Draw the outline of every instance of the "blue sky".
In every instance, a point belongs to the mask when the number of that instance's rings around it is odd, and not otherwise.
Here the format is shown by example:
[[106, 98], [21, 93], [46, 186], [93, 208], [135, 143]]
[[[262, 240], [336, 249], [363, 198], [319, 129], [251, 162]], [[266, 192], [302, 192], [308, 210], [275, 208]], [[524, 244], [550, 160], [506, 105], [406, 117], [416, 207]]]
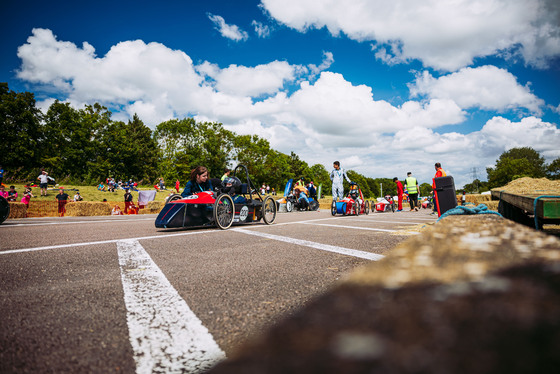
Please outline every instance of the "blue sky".
[[7, 82], [12, 90], [34, 92], [40, 108], [46, 110], [55, 98], [80, 108], [98, 101], [112, 110], [114, 119], [126, 120], [136, 113], [150, 128], [167, 119], [191, 116], [201, 121], [216, 121], [239, 134], [256, 134], [269, 140], [273, 148], [286, 153], [295, 152], [310, 164], [321, 163], [330, 171], [334, 160], [369, 177], [401, 177], [411, 170], [421, 182], [430, 182], [436, 160], [454, 177], [458, 186], [471, 181], [473, 167], [484, 181], [486, 167], [492, 166], [501, 153], [512, 147], [530, 146], [541, 152], [549, 162], [560, 156], [560, 5], [551, 0], [465, 0], [387, 1], [359, 0], [165, 1], [100, 1], [94, 2], [1, 2], [0, 11], [7, 16], [0, 25], [2, 49], [0, 81]]

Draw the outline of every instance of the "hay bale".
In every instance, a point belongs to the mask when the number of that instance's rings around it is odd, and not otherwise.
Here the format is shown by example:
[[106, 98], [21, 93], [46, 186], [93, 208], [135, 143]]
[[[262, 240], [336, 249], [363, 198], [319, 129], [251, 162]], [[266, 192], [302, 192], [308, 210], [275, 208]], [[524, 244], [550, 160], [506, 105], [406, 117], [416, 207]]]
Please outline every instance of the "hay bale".
[[108, 202], [98, 202], [80, 201], [78, 202], [69, 202], [66, 206], [66, 216], [95, 216], [110, 215], [112, 207]]
[[162, 201], [150, 201], [146, 207], [142, 209], [139, 210], [139, 214], [155, 214], [159, 213], [166, 203]]
[[[491, 195], [487, 194], [484, 195], [480, 194], [467, 194], [465, 195], [466, 199], [466, 203], [472, 203], [476, 205], [479, 205], [480, 203], [484, 203], [488, 201], [491, 201]], [[462, 195], [457, 195], [457, 201], [458, 205], [461, 205], [462, 199]]]
[[498, 207], [499, 201], [490, 201], [482, 203], [487, 206], [489, 210], [496, 211], [498, 211]]
[[546, 178], [538, 178], [522, 177], [514, 180], [510, 182], [505, 186], [492, 189], [492, 191], [502, 191], [509, 192], [515, 194], [531, 194], [533, 193], [560, 194], [560, 180], [550, 180]]
[[20, 202], [9, 202], [10, 209], [10, 213], [9, 214], [8, 219], [17, 218], [25, 218], [27, 215], [27, 210], [26, 205]]

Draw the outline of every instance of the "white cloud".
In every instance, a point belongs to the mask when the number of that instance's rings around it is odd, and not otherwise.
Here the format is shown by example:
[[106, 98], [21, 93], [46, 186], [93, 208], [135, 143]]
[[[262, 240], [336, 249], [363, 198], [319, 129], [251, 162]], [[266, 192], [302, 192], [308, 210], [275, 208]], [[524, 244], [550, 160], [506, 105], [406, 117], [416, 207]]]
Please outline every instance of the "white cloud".
[[254, 28], [255, 32], [259, 38], [265, 38], [269, 37], [271, 33], [271, 27], [255, 20], [253, 20], [251, 24]]
[[228, 39], [239, 42], [240, 41], [244, 41], [248, 39], [248, 33], [242, 30], [236, 25], [230, 25], [226, 23], [223, 17], [215, 15], [209, 13], [208, 18], [214, 23], [216, 30], [218, 30], [222, 36]]
[[231, 65], [227, 68], [223, 69], [219, 69], [217, 65], [206, 62], [196, 69], [211, 78], [215, 81], [215, 87], [218, 91], [230, 94], [255, 97], [264, 94], [271, 94], [276, 92], [281, 89], [286, 81], [292, 81], [295, 77], [296, 67], [284, 61], [275, 61], [270, 63], [253, 67], [248, 67], [235, 65]]
[[486, 110], [494, 110], [502, 112], [513, 109], [524, 108], [536, 114], [541, 114], [541, 108], [545, 102], [532, 94], [529, 86], [523, 86], [518, 83], [516, 77], [507, 71], [496, 67], [487, 65], [475, 68], [464, 68], [457, 72], [436, 78], [426, 71], [416, 77], [415, 83], [409, 86], [412, 98], [423, 94], [430, 98], [449, 99], [457, 103], [462, 109], [479, 108]]
[[[468, 134], [451, 133], [439, 134], [434, 130], [441, 126], [461, 123], [465, 117], [464, 107], [482, 106], [482, 99], [468, 99], [473, 91], [489, 89], [488, 100], [494, 95], [502, 96], [501, 101], [492, 102], [492, 108], [516, 106], [532, 110], [541, 103], [526, 87], [520, 86], [508, 72], [485, 67], [489, 70], [466, 69], [437, 79], [428, 74], [418, 77], [414, 90], [429, 97], [420, 101], [411, 99], [399, 106], [373, 98], [372, 87], [351, 84], [342, 74], [321, 70], [329, 67], [335, 57], [326, 52], [319, 66], [291, 65], [287, 62], [275, 61], [254, 67], [232, 65], [222, 70], [210, 61], [195, 67], [189, 55], [157, 43], [145, 43], [139, 40], [123, 42], [113, 46], [105, 56], [96, 57], [94, 48], [86, 42], [81, 48], [71, 43], [57, 40], [50, 30], [35, 29], [27, 42], [17, 50], [22, 62], [18, 77], [29, 83], [39, 83], [49, 89], [53, 87], [76, 107], [97, 102], [114, 109], [112, 118], [125, 121], [135, 113], [152, 128], [168, 118], [194, 116], [197, 120], [221, 122], [229, 129], [241, 134], [256, 134], [268, 140], [273, 148], [286, 153], [294, 151], [310, 164], [321, 163], [329, 170], [335, 158], [344, 161], [343, 166], [373, 177], [403, 176], [409, 169], [425, 181], [431, 180], [434, 162], [439, 161], [456, 176], [456, 184], [468, 183], [469, 169], [475, 165], [483, 175], [483, 166], [493, 164], [499, 155], [510, 147], [531, 146], [550, 158], [560, 157], [560, 129], [535, 117], [527, 117], [515, 123], [501, 117], [493, 118], [479, 131]], [[282, 87], [287, 82], [300, 82], [299, 89], [290, 94]], [[504, 100], [502, 93], [509, 90], [513, 97]], [[39, 104], [44, 108], [52, 101], [47, 99]]]
[[386, 62], [393, 63], [419, 59], [427, 66], [442, 70], [453, 71], [471, 64], [474, 58], [501, 54], [505, 56], [521, 55], [527, 63], [541, 67], [546, 66], [548, 59], [560, 55], [560, 41], [559, 8], [554, 1], [536, 0], [461, 0], [451, 1], [429, 0], [424, 1], [410, 0], [349, 0], [345, 1], [331, 0], [320, 1], [312, 0], [261, 0], [262, 6], [271, 17], [288, 26], [303, 32], [309, 29], [326, 27], [333, 35], [345, 34], [350, 38], [360, 41], [376, 41], [376, 56]]

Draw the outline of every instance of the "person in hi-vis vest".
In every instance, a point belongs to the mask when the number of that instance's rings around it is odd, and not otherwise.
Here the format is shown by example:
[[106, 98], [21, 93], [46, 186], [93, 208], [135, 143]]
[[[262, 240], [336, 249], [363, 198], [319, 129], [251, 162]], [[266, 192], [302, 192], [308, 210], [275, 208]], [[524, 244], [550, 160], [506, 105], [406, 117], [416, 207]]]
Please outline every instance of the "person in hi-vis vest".
[[418, 209], [418, 204], [417, 200], [418, 200], [419, 187], [417, 179], [413, 177], [411, 172], [407, 172], [407, 177], [405, 180], [405, 184], [407, 188], [409, 197], [410, 205], [410, 210], [413, 211], [417, 211]]

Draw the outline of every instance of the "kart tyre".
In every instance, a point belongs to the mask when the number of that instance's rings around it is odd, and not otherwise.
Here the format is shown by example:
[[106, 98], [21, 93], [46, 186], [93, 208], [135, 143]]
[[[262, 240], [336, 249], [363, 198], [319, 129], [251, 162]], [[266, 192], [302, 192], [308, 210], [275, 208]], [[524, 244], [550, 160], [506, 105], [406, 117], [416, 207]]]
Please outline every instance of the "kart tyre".
[[334, 200], [333, 199], [331, 206], [331, 213], [334, 217], [336, 215], [337, 211], [336, 201]]
[[269, 196], [267, 196], [264, 201], [262, 205], [262, 216], [265, 223], [269, 225], [273, 223], [276, 217], [277, 210], [277, 206], [274, 200]]
[[369, 201], [366, 201], [365, 204], [365, 214], [368, 215], [370, 211], [370, 208]]
[[394, 214], [395, 210], [395, 205], [393, 202], [391, 205], [391, 210]]
[[293, 203], [291, 201], [287, 200], [286, 203], [286, 211], [288, 212], [292, 212], [293, 208]]
[[8, 201], [2, 196], [0, 196], [0, 224], [1, 224], [9, 217], [10, 211], [10, 206]]
[[358, 216], [359, 216], [360, 212], [360, 208], [358, 202], [354, 202], [352, 205], [354, 210], [355, 215]]
[[213, 218], [216, 225], [221, 229], [228, 229], [232, 225], [234, 217], [235, 212], [235, 208], [233, 200], [230, 195], [226, 194], [221, 194], [216, 200], [213, 207]]
[[312, 211], [316, 211], [319, 207], [319, 205], [318, 201], [314, 200], [309, 203], [309, 210]]
[[173, 201], [179, 200], [183, 198], [180, 194], [175, 194], [171, 195], [167, 200], [166, 203], [169, 203]]

